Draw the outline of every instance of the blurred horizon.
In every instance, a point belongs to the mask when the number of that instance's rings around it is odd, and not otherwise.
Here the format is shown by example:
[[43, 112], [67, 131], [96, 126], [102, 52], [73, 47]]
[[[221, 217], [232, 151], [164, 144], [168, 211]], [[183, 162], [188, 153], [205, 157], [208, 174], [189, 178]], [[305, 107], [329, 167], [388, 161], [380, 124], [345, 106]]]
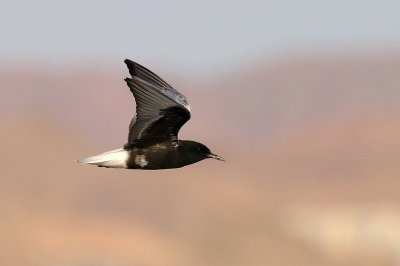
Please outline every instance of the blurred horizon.
[[173, 67], [187, 69], [189, 73], [205, 73], [233, 70], [232, 65], [251, 64], [254, 59], [259, 57], [266, 58], [319, 51], [323, 53], [331, 53], [339, 50], [362, 51], [385, 50], [400, 47], [400, 27], [397, 11], [400, 7], [399, 1], [388, 0], [380, 1], [379, 6], [373, 1], [352, 0], [348, 1], [328, 1], [322, 2], [315, 0], [291, 1], [200, 1], [129, 1], [121, 0], [110, 3], [67, 1], [55, 2], [47, 0], [34, 1], [13, 1], [7, 0], [2, 2], [0, 13], [0, 32], [3, 36], [0, 54], [2, 60], [12, 61], [20, 59], [48, 63], [61, 62], [69, 64], [75, 62], [81, 63], [99, 60], [115, 66], [119, 65], [121, 60], [128, 58], [141, 62], [150, 62]]

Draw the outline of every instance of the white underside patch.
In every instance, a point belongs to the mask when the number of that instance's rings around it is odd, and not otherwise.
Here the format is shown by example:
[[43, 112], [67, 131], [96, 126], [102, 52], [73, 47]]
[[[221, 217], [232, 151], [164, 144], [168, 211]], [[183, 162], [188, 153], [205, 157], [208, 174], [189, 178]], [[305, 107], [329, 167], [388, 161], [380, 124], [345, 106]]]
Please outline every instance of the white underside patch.
[[148, 160], [147, 162], [145, 155], [136, 155], [135, 160], [135, 164], [139, 165], [140, 167], [144, 167], [148, 164]]
[[101, 166], [105, 167], [116, 168], [127, 168], [127, 162], [129, 155], [128, 151], [122, 148], [100, 154], [76, 161], [79, 163], [86, 164], [92, 164]]

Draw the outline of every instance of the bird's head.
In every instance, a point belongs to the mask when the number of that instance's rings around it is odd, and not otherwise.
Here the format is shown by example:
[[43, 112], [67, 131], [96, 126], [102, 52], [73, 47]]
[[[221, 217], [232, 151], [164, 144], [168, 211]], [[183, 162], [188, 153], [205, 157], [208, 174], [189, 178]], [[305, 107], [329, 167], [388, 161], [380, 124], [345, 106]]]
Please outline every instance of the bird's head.
[[188, 152], [198, 158], [198, 160], [202, 160], [204, 159], [211, 158], [216, 159], [220, 161], [226, 161], [223, 158], [211, 152], [209, 148], [203, 144], [193, 141], [185, 141], [185, 145]]

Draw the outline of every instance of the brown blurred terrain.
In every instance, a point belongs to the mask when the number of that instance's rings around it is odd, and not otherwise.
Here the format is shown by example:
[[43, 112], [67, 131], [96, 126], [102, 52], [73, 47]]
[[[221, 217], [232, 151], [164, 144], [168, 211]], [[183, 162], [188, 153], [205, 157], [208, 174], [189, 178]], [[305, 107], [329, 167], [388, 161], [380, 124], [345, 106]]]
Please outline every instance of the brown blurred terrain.
[[124, 144], [130, 119], [134, 111], [133, 97], [122, 80], [128, 73], [121, 62], [121, 69], [107, 69], [92, 65], [69, 68], [49, 68], [32, 65], [0, 66], [0, 144], [2, 148], [0, 155], [0, 265], [233, 265], [400, 265], [400, 122], [400, 53], [349, 56], [301, 57], [259, 63], [251, 67], [238, 67], [235, 71], [209, 81], [175, 80], [167, 70], [160, 74], [188, 97], [192, 108], [192, 119], [179, 134], [182, 139], [192, 139], [207, 144], [211, 150], [227, 159], [226, 163], [209, 160], [177, 170], [148, 171], [105, 169], [76, 164], [74, 160], [120, 147]]

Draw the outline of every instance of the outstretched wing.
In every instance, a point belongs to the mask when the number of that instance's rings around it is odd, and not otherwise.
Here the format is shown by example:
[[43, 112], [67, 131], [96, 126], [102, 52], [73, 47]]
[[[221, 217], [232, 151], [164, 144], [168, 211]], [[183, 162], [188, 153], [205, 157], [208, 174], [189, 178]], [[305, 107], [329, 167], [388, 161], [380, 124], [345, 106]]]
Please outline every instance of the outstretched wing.
[[132, 78], [126, 78], [125, 80], [134, 96], [136, 103], [136, 113], [131, 122], [129, 129], [128, 142], [125, 146], [126, 149], [133, 145], [137, 147], [144, 147], [169, 140], [175, 141], [178, 137], [178, 133], [180, 129], [190, 118], [190, 107], [186, 97], [173, 88], [154, 73], [142, 66], [126, 58], [125, 62], [127, 65]]

